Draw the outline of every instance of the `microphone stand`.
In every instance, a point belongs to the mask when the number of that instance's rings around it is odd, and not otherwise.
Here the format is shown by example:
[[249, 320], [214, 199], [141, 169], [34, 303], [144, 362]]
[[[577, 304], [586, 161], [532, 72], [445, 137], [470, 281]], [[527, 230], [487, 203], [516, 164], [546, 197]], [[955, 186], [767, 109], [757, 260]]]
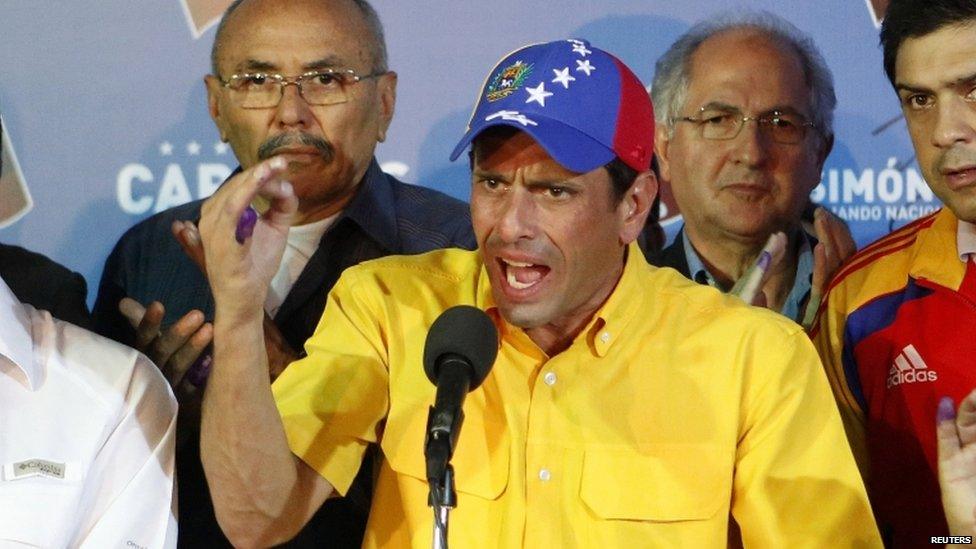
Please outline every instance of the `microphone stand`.
[[452, 404], [451, 395], [464, 395], [469, 391], [470, 375], [468, 371], [469, 365], [462, 362], [460, 367], [447, 368], [445, 375], [438, 376], [435, 404], [429, 408], [425, 442], [425, 458], [429, 490], [428, 505], [432, 507], [434, 514], [433, 549], [448, 549], [448, 519], [449, 511], [457, 506], [457, 498], [454, 486], [454, 470], [450, 463], [463, 421], [464, 414], [460, 404]]
[[433, 534], [432, 549], [448, 549], [448, 533], [449, 513], [456, 505], [457, 500], [454, 488], [454, 471], [452, 465], [448, 464], [445, 469], [444, 475], [439, 485], [432, 483], [430, 489], [428, 503], [433, 509]]

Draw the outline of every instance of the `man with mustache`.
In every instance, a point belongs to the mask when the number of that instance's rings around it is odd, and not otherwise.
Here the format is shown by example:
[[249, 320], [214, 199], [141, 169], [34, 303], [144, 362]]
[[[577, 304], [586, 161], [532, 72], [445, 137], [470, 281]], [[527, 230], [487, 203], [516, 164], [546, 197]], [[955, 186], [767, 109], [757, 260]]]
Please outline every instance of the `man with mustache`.
[[[743, 289], [738, 284], [770, 241], [781, 251], [770, 264], [756, 301], [798, 322], [809, 324], [829, 276], [855, 248], [846, 227], [821, 208], [813, 214], [814, 237], [804, 231], [802, 217], [833, 143], [832, 120], [836, 102], [831, 74], [811, 39], [790, 23], [770, 13], [749, 13], [715, 18], [698, 23], [679, 38], [657, 62], [652, 90], [657, 116], [656, 152], [663, 180], [668, 180], [685, 225], [672, 245], [648, 258], [653, 265], [673, 267], [690, 279], [728, 291]], [[775, 232], [785, 235], [778, 243], [770, 238]]]
[[[833, 280], [812, 334], [832, 382], [852, 446], [862, 468], [882, 531], [893, 547], [913, 547], [928, 543], [932, 536], [973, 534], [973, 508], [952, 515], [948, 526], [940, 504], [936, 451], [936, 422], [939, 399], [945, 395], [959, 402], [976, 386], [976, 148], [976, 2], [956, 0], [892, 0], [881, 28], [884, 68], [900, 102], [921, 172], [945, 207], [869, 245], [851, 259]], [[967, 445], [974, 436], [971, 427], [960, 434]], [[955, 478], [963, 483], [972, 473], [964, 473]], [[971, 465], [971, 454], [958, 464]]]
[[[308, 356], [289, 366], [272, 386], [267, 378], [260, 306], [235, 298], [242, 293], [261, 298], [285, 244], [283, 231], [297, 211], [293, 187], [282, 180], [279, 158], [261, 164], [219, 190], [204, 206], [200, 226], [216, 301], [213, 369], [204, 402], [201, 451], [222, 526], [238, 546], [267, 546], [287, 540], [328, 496], [345, 493], [368, 444], [379, 443], [383, 451], [364, 547], [430, 547], [432, 535], [424, 445], [427, 412], [435, 393], [422, 368], [427, 330], [443, 311], [459, 303], [481, 309], [499, 334], [497, 360], [482, 384], [468, 395], [453, 460], [457, 500], [449, 519], [451, 547], [726, 547], [736, 531], [746, 547], [880, 547], [866, 497], [821, 366], [805, 332], [784, 318], [691, 282], [671, 270], [649, 267], [635, 241], [644, 226], [658, 183], [649, 168], [653, 145], [653, 110], [644, 86], [620, 60], [580, 39], [529, 45], [505, 57], [488, 75], [468, 127], [452, 158], [471, 146], [471, 211], [479, 251], [440, 250], [413, 257], [388, 257], [349, 268], [332, 290], [319, 329], [306, 344]], [[238, 219], [256, 194], [273, 202], [244, 247], [232, 237]]]
[[[298, 197], [298, 209], [287, 230], [287, 246], [262, 300], [273, 377], [299, 352], [321, 317], [327, 293], [345, 267], [379, 256], [416, 253], [447, 246], [475, 246], [466, 205], [435, 191], [402, 183], [381, 171], [373, 156], [377, 143], [384, 140], [394, 111], [397, 75], [389, 70], [382, 29], [377, 13], [364, 0], [242, 0], [230, 5], [216, 33], [212, 57], [213, 73], [205, 78], [210, 112], [223, 140], [230, 144], [244, 172], [263, 160], [276, 159], [287, 165], [284, 174]], [[193, 221], [199, 219], [201, 200], [163, 212], [135, 226], [123, 236], [107, 261], [94, 311], [97, 326], [106, 335], [145, 350], [170, 379], [181, 402], [178, 457], [182, 546], [226, 545], [212, 511], [199, 459], [197, 438], [200, 391], [209, 364], [205, 358], [189, 368], [210, 343], [214, 313], [213, 300], [206, 276], [198, 266], [204, 263]], [[368, 482], [362, 482], [345, 498], [330, 501], [295, 544], [316, 545], [325, 530], [338, 545], [359, 547], [368, 506]], [[194, 260], [186, 256], [171, 231], [186, 245]], [[256, 295], [241, 293], [235, 299], [251, 302]], [[225, 185], [241, 177], [235, 173]]]

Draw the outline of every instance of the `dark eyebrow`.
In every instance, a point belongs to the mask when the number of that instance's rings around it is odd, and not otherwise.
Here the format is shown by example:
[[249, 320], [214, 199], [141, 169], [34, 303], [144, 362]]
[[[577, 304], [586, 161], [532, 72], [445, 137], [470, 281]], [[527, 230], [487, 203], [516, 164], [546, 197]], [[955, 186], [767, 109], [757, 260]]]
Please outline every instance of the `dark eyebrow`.
[[932, 93], [932, 90], [903, 83], [897, 81], [895, 87], [898, 92], [904, 91], [910, 93]]
[[545, 179], [527, 182], [525, 185], [531, 189], [547, 189], [554, 186], [559, 187], [564, 187], [568, 189], [579, 190], [585, 186], [577, 181], [573, 181], [573, 177], [565, 179]]
[[969, 85], [975, 83], [976, 83], [976, 73], [974, 73], [969, 75], [961, 77], [952, 82], [953, 86], [965, 85]]
[[484, 170], [474, 167], [472, 170], [472, 177], [479, 179], [484, 179], [503, 180], [504, 178], [499, 174], [495, 172]]
[[[236, 67], [235, 72], [250, 71], [275, 72], [279, 70], [279, 66], [273, 63], [265, 61], [249, 58], [242, 62]], [[301, 65], [303, 72], [319, 69], [345, 67], [344, 63], [336, 56], [330, 55]]]
[[324, 69], [347, 68], [346, 64], [341, 61], [336, 55], [330, 55], [304, 64], [302, 67], [304, 71], [320, 69]]
[[[947, 86], [953, 88], [961, 86], [976, 84], [976, 73], [962, 76], [946, 82], [944, 83], [940, 83], [939, 86]], [[895, 88], [899, 91], [905, 91], [911, 93], [933, 93], [934, 91], [930, 88], [902, 82], [896, 82]]]
[[[578, 182], [573, 181], [571, 177], [568, 179], [544, 179], [528, 181], [523, 184], [530, 189], [547, 189], [554, 186], [563, 187], [574, 190], [580, 190], [583, 186]], [[481, 170], [476, 168], [472, 170], [472, 178], [477, 181], [486, 180], [493, 180], [503, 183], [508, 183], [506, 177], [498, 173], [487, 170]]]
[[277, 66], [269, 62], [252, 59], [247, 59], [235, 67], [235, 72], [250, 71], [272, 72], [276, 70]]

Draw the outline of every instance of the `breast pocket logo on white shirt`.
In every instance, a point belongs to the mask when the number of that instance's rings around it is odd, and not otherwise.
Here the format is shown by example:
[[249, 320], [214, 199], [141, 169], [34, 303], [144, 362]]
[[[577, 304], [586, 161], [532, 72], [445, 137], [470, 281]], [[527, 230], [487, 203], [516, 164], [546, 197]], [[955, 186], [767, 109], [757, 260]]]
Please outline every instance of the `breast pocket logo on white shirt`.
[[3, 465], [3, 480], [8, 481], [12, 481], [38, 477], [59, 480], [68, 481], [72, 480], [74, 471], [70, 464], [42, 459], [30, 459], [22, 461]]

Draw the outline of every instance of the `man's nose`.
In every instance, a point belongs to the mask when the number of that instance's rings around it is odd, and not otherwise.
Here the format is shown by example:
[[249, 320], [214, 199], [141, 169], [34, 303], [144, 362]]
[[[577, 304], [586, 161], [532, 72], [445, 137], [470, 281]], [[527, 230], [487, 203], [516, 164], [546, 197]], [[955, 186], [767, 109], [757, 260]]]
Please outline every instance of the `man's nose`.
[[310, 125], [313, 115], [311, 107], [305, 100], [301, 93], [300, 85], [296, 82], [284, 82], [282, 85], [281, 98], [276, 108], [276, 118], [281, 126], [290, 127], [307, 127]]
[[534, 237], [537, 216], [536, 209], [531, 193], [523, 188], [516, 186], [511, 189], [497, 214], [496, 233], [507, 243], [514, 243], [521, 239]]

